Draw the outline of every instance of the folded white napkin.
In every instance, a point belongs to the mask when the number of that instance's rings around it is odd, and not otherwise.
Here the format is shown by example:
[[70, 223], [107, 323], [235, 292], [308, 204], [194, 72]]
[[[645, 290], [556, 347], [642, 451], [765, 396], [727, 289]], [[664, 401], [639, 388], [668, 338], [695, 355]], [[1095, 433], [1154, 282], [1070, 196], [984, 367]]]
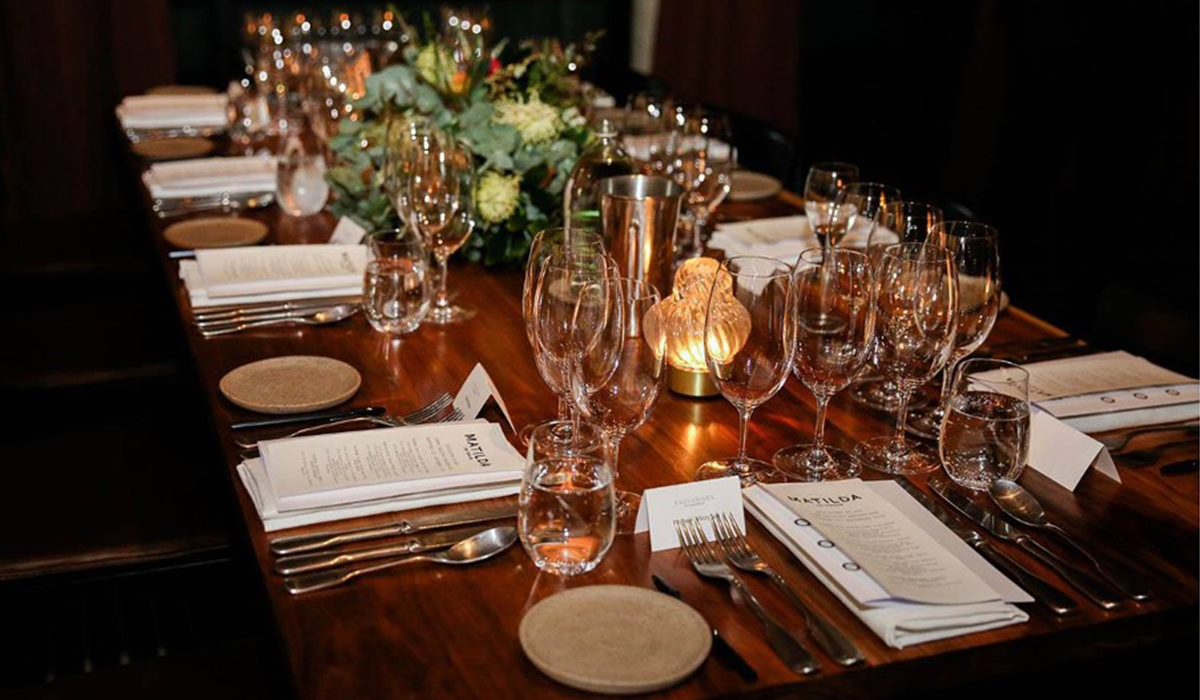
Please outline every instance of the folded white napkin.
[[124, 128], [133, 129], [149, 129], [190, 127], [197, 128], [219, 128], [227, 125], [227, 96], [223, 94], [205, 95], [146, 95], [126, 97], [115, 110]]
[[274, 192], [276, 188], [277, 167], [274, 157], [219, 157], [160, 163], [153, 164], [143, 175], [143, 180], [153, 198], [166, 199], [220, 195], [224, 194]]
[[[710, 240], [709, 247], [724, 250], [727, 257], [739, 255], [751, 255], [771, 257], [793, 263], [801, 252], [820, 245], [806, 216], [792, 216], [761, 219], [719, 225]], [[869, 222], [860, 222], [839, 242], [839, 247], [859, 249], [865, 248], [871, 231]], [[898, 237], [891, 231], [884, 229], [875, 235], [880, 242], [893, 243], [898, 241]]]
[[197, 251], [195, 260], [181, 260], [180, 276], [188, 291], [193, 307], [292, 300], [302, 298], [319, 298], [361, 295], [363, 275], [368, 258], [365, 245], [306, 245], [237, 247]]
[[[959, 540], [893, 482], [863, 482], [866, 486], [885, 498], [918, 526], [937, 539], [1004, 599], [966, 604], [940, 605], [916, 603], [893, 599], [862, 602], [856, 598], [821, 564], [836, 556], [837, 548], [813, 543], [812, 528], [802, 529], [796, 523], [796, 516], [790, 509], [761, 487], [757, 486], [742, 491], [747, 510], [761, 523], [854, 614], [891, 647], [902, 648], [925, 642], [954, 637], [1027, 621], [1028, 614], [1006, 601], [1028, 602], [1032, 599]], [[865, 571], [858, 571], [854, 576], [865, 576]]]

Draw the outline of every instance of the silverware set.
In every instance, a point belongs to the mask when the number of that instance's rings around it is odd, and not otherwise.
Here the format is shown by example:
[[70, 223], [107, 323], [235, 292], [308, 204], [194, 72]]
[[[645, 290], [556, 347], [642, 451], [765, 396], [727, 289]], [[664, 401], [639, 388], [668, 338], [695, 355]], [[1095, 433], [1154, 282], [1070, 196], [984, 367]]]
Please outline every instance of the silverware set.
[[339, 322], [358, 314], [361, 308], [358, 298], [311, 299], [274, 304], [231, 307], [196, 312], [193, 317], [193, 324], [204, 338], [208, 338], [240, 332], [249, 329], [283, 325], [322, 325]]
[[210, 196], [171, 198], [154, 198], [151, 209], [158, 217], [164, 219], [204, 211], [216, 210], [227, 212], [263, 208], [273, 203], [275, 199], [274, 191], [248, 193], [222, 193]]
[[819, 646], [839, 664], [850, 665], [862, 662], [865, 658], [852, 640], [826, 620], [814, 614], [782, 577], [764, 562], [739, 529], [731, 514], [720, 514], [710, 518], [715, 537], [710, 540], [700, 520], [695, 518], [675, 521], [674, 525], [685, 556], [700, 576], [724, 581], [728, 584], [731, 597], [735, 603], [748, 607], [762, 625], [767, 642], [782, 662], [795, 673], [806, 675], [819, 671], [822, 665], [800, 642], [800, 636], [788, 630], [766, 611], [737, 574], [726, 563], [726, 558], [736, 569], [769, 577], [805, 618], [808, 633]]

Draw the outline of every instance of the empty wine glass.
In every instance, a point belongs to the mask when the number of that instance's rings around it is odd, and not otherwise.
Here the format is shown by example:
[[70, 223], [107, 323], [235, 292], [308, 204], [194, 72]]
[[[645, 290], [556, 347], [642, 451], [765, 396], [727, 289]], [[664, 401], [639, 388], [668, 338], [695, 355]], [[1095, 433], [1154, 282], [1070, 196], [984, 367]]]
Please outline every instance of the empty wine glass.
[[1025, 465], [1029, 447], [1029, 431], [1030, 413], [1028, 392], [1029, 374], [1024, 368], [1006, 361], [985, 359], [972, 359], [962, 363], [956, 373], [950, 398], [946, 403], [946, 415], [940, 426], [939, 453], [946, 472], [958, 484], [977, 491], [986, 491], [997, 479], [1016, 481]]
[[410, 177], [414, 160], [415, 145], [422, 139], [434, 135], [429, 122], [422, 117], [389, 114], [385, 121], [385, 133], [383, 153], [382, 176], [383, 188], [397, 216], [404, 225], [408, 225], [411, 212], [408, 205]]
[[894, 435], [867, 439], [857, 445], [853, 453], [866, 467], [891, 474], [916, 474], [938, 467], [937, 456], [926, 447], [909, 443], [905, 437], [908, 402], [913, 393], [947, 364], [954, 347], [958, 313], [956, 270], [951, 252], [931, 244], [894, 244], [885, 249], [876, 282], [875, 305], [876, 312], [875, 341], [876, 362], [884, 378], [894, 382], [901, 394]]
[[858, 475], [860, 467], [848, 453], [825, 446], [824, 433], [827, 406], [833, 395], [847, 386], [868, 361], [873, 339], [874, 311], [872, 302], [873, 278], [868, 256], [856, 250], [812, 248], [801, 253], [794, 276], [796, 321], [796, 353], [793, 372], [817, 399], [817, 418], [812, 443], [785, 448], [775, 453], [773, 463], [778, 470], [803, 481], [847, 479]]
[[710, 293], [705, 325], [704, 349], [707, 365], [721, 394], [739, 411], [739, 444], [737, 457], [707, 462], [698, 469], [697, 479], [707, 479], [736, 475], [745, 487], [769, 477], [771, 465], [761, 460], [748, 458], [746, 452], [748, 425], [752, 412], [776, 393], [786, 381], [795, 353], [794, 289], [791, 278], [792, 266], [777, 259], [754, 256], [740, 256], [723, 261]]
[[887, 207], [901, 201], [901, 193], [897, 188], [876, 182], [851, 182], [843, 189], [835, 200], [835, 205], [830, 218], [831, 244], [835, 247], [839, 242], [844, 246], [861, 250], [869, 247], [871, 238], [883, 223]]
[[831, 247], [837, 243], [831, 239], [831, 218], [837, 198], [847, 185], [858, 180], [858, 168], [851, 164], [835, 162], [813, 164], [810, 168], [806, 177], [804, 195], [806, 216], [814, 234], [822, 247]]
[[464, 320], [474, 316], [474, 311], [450, 304], [447, 289], [448, 261], [451, 254], [464, 244], [475, 226], [475, 220], [469, 209], [471, 182], [470, 156], [463, 150], [455, 148], [432, 134], [424, 134], [415, 139], [411, 152], [411, 169], [407, 181], [409, 223], [423, 238], [437, 265], [436, 292], [428, 319], [430, 323], [442, 325]]
[[981, 223], [961, 221], [939, 223], [935, 228], [930, 241], [951, 251], [957, 269], [958, 291], [958, 320], [955, 348], [944, 370], [939, 403], [930, 410], [914, 411], [907, 426], [909, 432], [918, 436], [930, 439], [936, 438], [950, 400], [951, 382], [956, 365], [977, 349], [986, 339], [997, 319], [1000, 303], [1000, 266], [998, 246], [998, 232], [992, 227]]
[[[619, 475], [619, 449], [624, 436], [641, 426], [648, 418], [664, 387], [666, 375], [664, 364], [665, 342], [661, 320], [657, 317], [660, 295], [653, 286], [643, 281], [611, 276], [597, 286], [598, 293], [608, 299], [607, 305], [623, 310], [618, 314], [603, 314], [595, 326], [593, 342], [585, 346], [582, 361], [576, 366], [575, 393], [576, 405], [587, 419], [601, 428], [615, 480]], [[618, 534], [632, 533], [640, 496], [631, 492], [617, 490], [617, 520]], [[580, 323], [584, 316], [577, 316], [577, 330], [584, 330]]]
[[679, 252], [688, 257], [699, 256], [703, 251], [703, 236], [716, 209], [729, 193], [737, 160], [737, 150], [732, 144], [731, 132], [728, 117], [694, 105], [681, 105], [673, 112], [676, 137], [670, 176], [685, 189], [682, 245]]

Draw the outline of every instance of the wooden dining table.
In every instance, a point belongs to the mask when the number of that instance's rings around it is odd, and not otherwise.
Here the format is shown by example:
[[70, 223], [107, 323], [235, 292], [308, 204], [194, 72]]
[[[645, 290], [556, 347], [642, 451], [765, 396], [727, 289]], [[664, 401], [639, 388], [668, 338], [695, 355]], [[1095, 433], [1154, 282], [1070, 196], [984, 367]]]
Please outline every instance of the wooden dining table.
[[[477, 312], [469, 321], [446, 326], [424, 325], [410, 335], [394, 336], [373, 331], [362, 314], [332, 326], [263, 328], [205, 340], [191, 324], [192, 309], [161, 231], [170, 223], [150, 214], [155, 242], [225, 462], [211, 467], [227, 470], [295, 694], [304, 698], [539, 698], [585, 696], [543, 675], [524, 655], [518, 639], [518, 624], [533, 604], [562, 590], [603, 583], [650, 587], [652, 574], [659, 574], [757, 669], [759, 680], [750, 684], [710, 657], [691, 677], [656, 695], [675, 699], [793, 695], [871, 698], [943, 688], [1092, 659], [1121, 650], [1195, 638], [1197, 629], [1198, 481], [1196, 473], [1162, 474], [1160, 464], [1196, 455], [1195, 444], [1169, 446], [1150, 466], [1120, 469], [1120, 482], [1093, 471], [1071, 492], [1027, 468], [1020, 481], [1046, 505], [1051, 518], [1090, 546], [1142, 573], [1156, 595], [1107, 612], [1088, 602], [1021, 549], [993, 540], [993, 545], [1067, 592], [1080, 604], [1076, 613], [1058, 618], [1036, 604], [1021, 605], [1030, 617], [1025, 623], [900, 649], [888, 647], [759, 525], [748, 518], [749, 540], [813, 610], [850, 634], [865, 652], [867, 662], [851, 668], [838, 666], [806, 638], [824, 668], [817, 674], [799, 677], [775, 658], [751, 612], [732, 603], [724, 585], [698, 577], [678, 549], [651, 553], [647, 535], [619, 536], [597, 569], [566, 579], [540, 572], [519, 545], [491, 560], [467, 567], [410, 566], [365, 576], [343, 586], [300, 596], [289, 595], [273, 568], [270, 540], [235, 470], [241, 459], [234, 438], [277, 436], [279, 428], [235, 435], [229, 424], [256, 416], [224, 399], [217, 386], [224, 374], [253, 361], [288, 355], [321, 355], [345, 361], [362, 373], [362, 386], [345, 407], [380, 405], [394, 415], [412, 411], [444, 392], [455, 392], [478, 362], [487, 368], [518, 426], [552, 416], [557, 401], [538, 375], [524, 331], [520, 300], [523, 270], [454, 262], [448, 282], [456, 303]], [[618, 485], [632, 491], [692, 481], [700, 463], [736, 452], [738, 421], [734, 407], [722, 398], [696, 399], [665, 392], [646, 424], [623, 441]], [[815, 399], [795, 378], [754, 413], [750, 428], [750, 456], [767, 459], [778, 449], [810, 438], [815, 417]], [[893, 429], [892, 417], [862, 408], [842, 392], [829, 407], [827, 440], [841, 448]], [[297, 220], [273, 208], [243, 214], [268, 222], [272, 244], [325, 243], [335, 222], [328, 213]], [[1062, 331], [1021, 310], [1018, 297], [999, 317], [987, 346], [1063, 335]], [[795, 214], [803, 210], [800, 198], [786, 191], [769, 201], [723, 204], [719, 215], [726, 220]], [[804, 630], [803, 618], [764, 578], [745, 578], [765, 606], [792, 629]], [[286, 535], [394, 521], [394, 514], [281, 531]], [[1141, 448], [1180, 439], [1169, 434], [1138, 436], [1131, 446]], [[1043, 544], [1059, 550], [1060, 542], [1039, 534]], [[866, 470], [863, 479], [886, 478]]]

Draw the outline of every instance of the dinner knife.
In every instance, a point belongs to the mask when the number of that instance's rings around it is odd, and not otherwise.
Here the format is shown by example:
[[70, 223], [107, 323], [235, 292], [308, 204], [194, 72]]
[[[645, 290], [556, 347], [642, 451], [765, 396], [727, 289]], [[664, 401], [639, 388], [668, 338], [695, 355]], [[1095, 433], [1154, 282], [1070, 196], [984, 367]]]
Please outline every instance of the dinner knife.
[[288, 576], [322, 570], [348, 564], [375, 559], [412, 554], [448, 547], [479, 532], [478, 526], [466, 526], [434, 531], [427, 534], [413, 536], [396, 543], [380, 546], [330, 552], [320, 552], [279, 557], [275, 562], [274, 569], [280, 575]]
[[[723, 662], [735, 671], [747, 682], [753, 683], [758, 680], [758, 674], [753, 668], [720, 634], [714, 626], [712, 643], [714, 654]], [[672, 586], [656, 574], [652, 574], [652, 581], [656, 589], [682, 602], [682, 595], [680, 591]]]
[[236, 430], [288, 425], [311, 422], [340, 420], [358, 417], [378, 416], [386, 414], [386, 408], [381, 406], [369, 406], [349, 410], [327, 411], [279, 416], [267, 419], [260, 419], [235, 422], [230, 425], [231, 430]]
[[1102, 608], [1110, 610], [1120, 607], [1124, 596], [1107, 584], [1088, 573], [1070, 565], [1055, 554], [1027, 535], [1011, 526], [988, 509], [978, 504], [968, 496], [950, 485], [949, 480], [936, 474], [928, 477], [927, 482], [934, 492], [970, 520], [1002, 540], [1016, 543], [1058, 573], [1064, 580]]
[[515, 517], [517, 508], [515, 501], [509, 500], [502, 504], [480, 506], [467, 509], [411, 517], [380, 526], [372, 526], [310, 534], [281, 537], [270, 542], [270, 550], [278, 556], [311, 552], [338, 545], [386, 537], [409, 535], [428, 530], [444, 528]]
[[955, 534], [1016, 581], [1037, 600], [1056, 615], [1064, 615], [1077, 611], [1076, 602], [1051, 584], [1010, 558], [987, 542], [979, 532], [965, 525], [911, 482], [904, 478], [900, 478], [896, 482]]

